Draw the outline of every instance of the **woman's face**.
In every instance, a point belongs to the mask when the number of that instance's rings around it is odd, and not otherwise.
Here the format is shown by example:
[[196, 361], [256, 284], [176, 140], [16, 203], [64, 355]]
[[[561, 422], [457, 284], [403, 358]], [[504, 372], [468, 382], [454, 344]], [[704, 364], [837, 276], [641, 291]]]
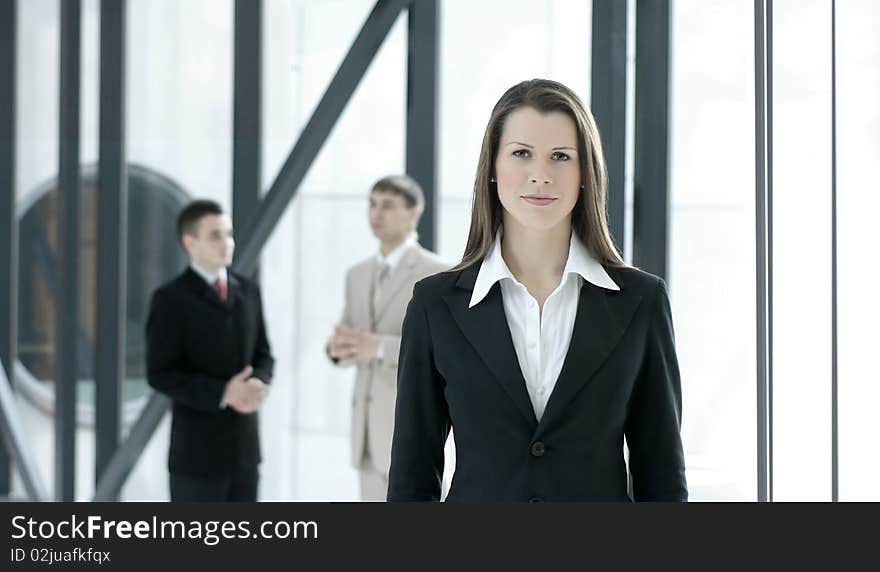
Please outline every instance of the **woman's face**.
[[570, 216], [580, 193], [580, 164], [578, 156], [577, 131], [574, 121], [563, 112], [542, 113], [531, 107], [520, 107], [509, 114], [502, 130], [495, 165], [498, 195], [505, 212], [504, 219], [507, 224], [511, 216], [518, 225], [534, 230], [548, 230], [562, 223], [570, 224]]

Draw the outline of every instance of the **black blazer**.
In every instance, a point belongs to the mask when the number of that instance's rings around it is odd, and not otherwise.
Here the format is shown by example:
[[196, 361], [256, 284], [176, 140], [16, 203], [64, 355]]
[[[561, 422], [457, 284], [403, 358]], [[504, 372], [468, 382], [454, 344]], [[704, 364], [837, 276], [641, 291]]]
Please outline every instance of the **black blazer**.
[[506, 321], [498, 282], [475, 308], [468, 308], [480, 263], [461, 271], [442, 273], [417, 282], [404, 322], [398, 374], [398, 388], [388, 500], [440, 500], [444, 444], [451, 426], [455, 428], [456, 468], [447, 499], [451, 501], [629, 501], [623, 439], [627, 440], [634, 500], [683, 501], [687, 499], [684, 458], [680, 436], [681, 390], [666, 283], [654, 276], [632, 268], [605, 268], [621, 291], [606, 290], [584, 281], [580, 293], [576, 319], [567, 356], [540, 423], [536, 419]]
[[240, 414], [229, 407], [219, 408], [227, 381], [249, 364], [254, 368], [254, 375], [266, 383], [271, 381], [274, 362], [266, 334], [259, 288], [255, 283], [228, 270], [228, 295], [226, 303], [222, 302], [213, 287], [189, 268], [175, 279], [156, 290], [152, 297], [146, 329], [147, 347], [147, 376], [150, 386], [170, 397], [174, 402], [169, 457], [170, 473], [203, 476], [211, 476], [257, 465], [261, 461], [257, 414]]

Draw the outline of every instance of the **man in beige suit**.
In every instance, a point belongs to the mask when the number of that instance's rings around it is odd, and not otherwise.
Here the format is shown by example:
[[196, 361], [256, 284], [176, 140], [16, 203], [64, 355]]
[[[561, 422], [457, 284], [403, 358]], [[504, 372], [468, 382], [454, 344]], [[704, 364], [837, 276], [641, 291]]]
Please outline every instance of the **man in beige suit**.
[[360, 473], [361, 498], [368, 501], [385, 501], [393, 431], [397, 368], [402, 322], [416, 281], [449, 268], [449, 264], [417, 243], [415, 230], [424, 205], [423, 193], [417, 182], [407, 175], [384, 177], [373, 186], [370, 196], [369, 218], [372, 231], [380, 243], [378, 253], [352, 267], [346, 275], [345, 306], [342, 318], [327, 346], [328, 355], [339, 365], [357, 364], [357, 373], [354, 391], [351, 446], [353, 463]]

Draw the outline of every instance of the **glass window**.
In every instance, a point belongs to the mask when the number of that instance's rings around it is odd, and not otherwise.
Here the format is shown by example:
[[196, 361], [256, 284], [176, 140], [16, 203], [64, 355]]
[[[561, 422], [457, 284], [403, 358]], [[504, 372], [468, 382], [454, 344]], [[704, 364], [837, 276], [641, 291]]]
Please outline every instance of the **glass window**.
[[[184, 263], [184, 254], [177, 242], [174, 217], [186, 199], [185, 193], [169, 179], [137, 166], [131, 166], [128, 173], [129, 195], [129, 242], [127, 252], [126, 376], [122, 394], [125, 401], [146, 395], [144, 330], [150, 295], [155, 288], [173, 276]], [[25, 389], [29, 381], [51, 385], [56, 377], [55, 346], [55, 321], [58, 284], [56, 272], [58, 245], [58, 196], [57, 181], [52, 181], [35, 190], [21, 207], [19, 253], [20, 266], [19, 283], [19, 359], [31, 376], [23, 379]], [[97, 179], [95, 166], [86, 168], [82, 176], [81, 264], [81, 323], [77, 342], [80, 385], [77, 398], [89, 409], [94, 403], [93, 375], [97, 303]]]
[[683, 388], [683, 432], [691, 500], [756, 500], [755, 222], [754, 193], [754, 24], [752, 10], [738, 0], [678, 0], [674, 5], [672, 24], [671, 113], [669, 283]]
[[831, 101], [831, 4], [823, 0], [781, 0], [774, 3], [773, 59], [773, 271], [773, 500], [831, 500]]
[[839, 491], [841, 501], [880, 501], [877, 479], [880, 472], [880, 449], [875, 441], [880, 432], [880, 418], [876, 413], [876, 406], [880, 401], [880, 387], [875, 359], [877, 352], [877, 325], [880, 321], [880, 300], [870, 292], [874, 285], [880, 284], [880, 268], [877, 264], [876, 216], [880, 209], [878, 186], [880, 179], [880, 57], [880, 3], [870, 0], [849, 0], [837, 3], [837, 111], [838, 283], [839, 437]]

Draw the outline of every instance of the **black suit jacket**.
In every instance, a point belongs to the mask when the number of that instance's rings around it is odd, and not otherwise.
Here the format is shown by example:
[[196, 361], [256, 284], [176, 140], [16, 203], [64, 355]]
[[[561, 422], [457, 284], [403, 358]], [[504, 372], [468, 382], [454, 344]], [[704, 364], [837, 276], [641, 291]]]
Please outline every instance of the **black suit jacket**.
[[629, 501], [627, 471], [623, 451], [624, 436], [627, 442], [634, 500], [682, 501], [687, 499], [684, 458], [680, 436], [681, 404], [680, 379], [674, 345], [672, 321], [665, 282], [634, 268], [606, 268], [621, 291], [606, 290], [585, 281], [581, 287], [576, 319], [567, 356], [540, 423], [536, 419], [506, 321], [500, 287], [497, 282], [483, 301], [469, 310], [468, 306], [480, 263], [461, 271], [438, 274], [417, 283], [405, 318], [398, 372], [398, 390], [388, 500], [439, 500], [444, 459], [443, 448], [451, 425], [455, 429], [456, 467], [447, 501]]
[[173, 414], [169, 458], [169, 471], [176, 474], [211, 476], [255, 466], [261, 461], [257, 414], [240, 414], [230, 407], [220, 408], [225, 386], [229, 379], [250, 364], [254, 370], [253, 375], [266, 383], [271, 381], [274, 362], [266, 334], [259, 288], [255, 283], [228, 270], [228, 302], [222, 302], [213, 287], [189, 268], [175, 279], [159, 288], [152, 297], [147, 324], [147, 374], [149, 385], [173, 399]]

